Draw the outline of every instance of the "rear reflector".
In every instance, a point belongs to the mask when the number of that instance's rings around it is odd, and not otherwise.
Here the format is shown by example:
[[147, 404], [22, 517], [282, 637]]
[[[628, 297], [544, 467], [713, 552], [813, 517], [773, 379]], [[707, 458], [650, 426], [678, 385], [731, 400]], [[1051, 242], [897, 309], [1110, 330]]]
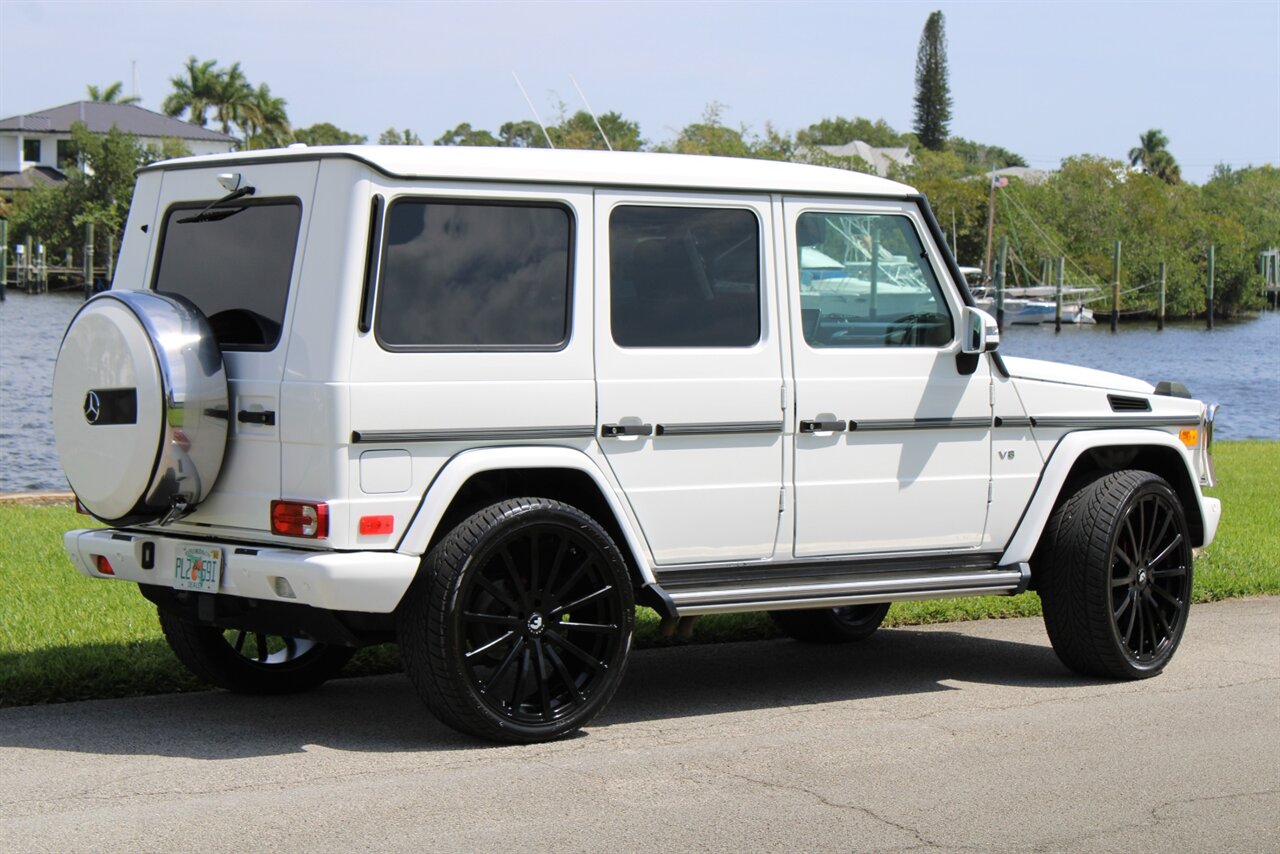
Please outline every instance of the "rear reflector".
[[394, 517], [390, 515], [372, 515], [359, 517], [359, 534], [364, 535], [387, 535], [392, 533], [394, 528]]
[[98, 573], [109, 575], [114, 575], [114, 570], [106, 557], [102, 555], [93, 555]]
[[273, 533], [286, 536], [313, 538], [323, 538], [328, 536], [329, 516], [327, 504], [323, 502], [303, 502], [274, 500], [270, 504], [271, 529]]

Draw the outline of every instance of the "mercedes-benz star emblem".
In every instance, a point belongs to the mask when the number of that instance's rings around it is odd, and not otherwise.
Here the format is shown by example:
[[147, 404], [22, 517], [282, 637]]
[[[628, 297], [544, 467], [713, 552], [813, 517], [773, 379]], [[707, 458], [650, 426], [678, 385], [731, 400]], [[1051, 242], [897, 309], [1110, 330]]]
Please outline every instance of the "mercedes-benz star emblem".
[[84, 402], [83, 409], [86, 421], [90, 424], [96, 424], [101, 414], [101, 404], [98, 396], [95, 391], [91, 390], [87, 392]]

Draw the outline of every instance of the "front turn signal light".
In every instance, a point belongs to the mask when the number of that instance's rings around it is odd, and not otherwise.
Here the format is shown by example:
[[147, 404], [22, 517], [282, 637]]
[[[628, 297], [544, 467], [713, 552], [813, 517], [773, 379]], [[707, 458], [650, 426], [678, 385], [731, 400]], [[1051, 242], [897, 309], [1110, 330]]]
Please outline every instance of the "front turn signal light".
[[270, 506], [271, 531], [279, 535], [308, 538], [324, 538], [328, 536], [329, 520], [328, 503], [273, 500]]
[[1194, 448], [1199, 446], [1200, 442], [1200, 430], [1197, 428], [1188, 428], [1180, 430], [1179, 437], [1180, 441], [1188, 448]]

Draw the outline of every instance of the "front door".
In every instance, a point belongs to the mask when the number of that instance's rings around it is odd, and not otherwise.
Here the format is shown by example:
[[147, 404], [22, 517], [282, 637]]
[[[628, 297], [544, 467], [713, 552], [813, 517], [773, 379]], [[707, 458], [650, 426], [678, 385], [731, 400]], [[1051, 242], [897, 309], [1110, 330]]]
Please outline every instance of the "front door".
[[599, 440], [609, 464], [626, 493], [657, 565], [770, 558], [777, 540], [783, 452], [782, 376], [775, 303], [769, 203], [767, 198], [601, 192], [596, 199], [596, 356]]
[[959, 356], [961, 303], [957, 290], [934, 271], [942, 269], [939, 248], [928, 238], [920, 212], [912, 202], [841, 202], [789, 199], [784, 202], [788, 241], [788, 277], [794, 361], [797, 428], [795, 435], [796, 556], [891, 553], [976, 547], [981, 543], [987, 512], [992, 417], [988, 360]]

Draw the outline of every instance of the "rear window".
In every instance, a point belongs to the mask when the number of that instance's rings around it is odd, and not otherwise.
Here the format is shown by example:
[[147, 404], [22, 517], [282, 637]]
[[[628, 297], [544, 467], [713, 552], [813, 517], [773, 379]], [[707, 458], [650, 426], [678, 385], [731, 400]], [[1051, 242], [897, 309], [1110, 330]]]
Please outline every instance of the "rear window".
[[379, 285], [375, 332], [380, 343], [388, 349], [515, 350], [560, 349], [568, 339], [571, 275], [572, 220], [567, 209], [557, 205], [402, 199], [392, 205], [387, 216], [385, 253]]
[[207, 318], [222, 349], [235, 350], [271, 350], [279, 343], [299, 234], [301, 203], [295, 199], [239, 202], [224, 208], [213, 208], [197, 219], [208, 203], [179, 204], [168, 210], [162, 227], [160, 248], [153, 287], [156, 291], [180, 295], [192, 301]]

